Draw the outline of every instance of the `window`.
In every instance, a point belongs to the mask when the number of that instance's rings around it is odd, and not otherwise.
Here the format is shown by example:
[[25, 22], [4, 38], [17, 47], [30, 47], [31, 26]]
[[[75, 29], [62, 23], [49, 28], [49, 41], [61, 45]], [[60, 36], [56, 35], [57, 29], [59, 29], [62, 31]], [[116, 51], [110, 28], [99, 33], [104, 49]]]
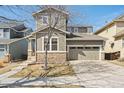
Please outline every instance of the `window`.
[[[48, 45], [47, 50], [50, 51], [57, 51], [58, 49], [58, 38], [56, 37], [52, 37], [49, 42]], [[46, 50], [46, 45], [48, 41], [48, 38], [45, 37], [44, 40], [44, 50]]]
[[74, 32], [78, 32], [78, 28], [74, 28]]
[[3, 33], [4, 37], [4, 38], [9, 39], [10, 38], [10, 34], [9, 29], [4, 29], [4, 35]]
[[52, 50], [56, 51], [57, 49], [57, 38], [52, 38]]
[[59, 24], [60, 20], [59, 16], [55, 16], [55, 22], [53, 22]]
[[4, 49], [0, 49], [0, 52], [4, 52], [5, 50]]
[[42, 16], [41, 19], [43, 24], [48, 24], [48, 16]]
[[93, 49], [99, 49], [99, 47], [93, 47]]
[[85, 47], [85, 49], [91, 49], [91, 47]]
[[122, 40], [122, 46], [124, 49], [124, 37]]
[[84, 47], [78, 47], [78, 49], [84, 49]]
[[6, 46], [1, 44], [0, 47], [0, 48], [4, 48]]
[[76, 49], [76, 47], [70, 47], [70, 49]]

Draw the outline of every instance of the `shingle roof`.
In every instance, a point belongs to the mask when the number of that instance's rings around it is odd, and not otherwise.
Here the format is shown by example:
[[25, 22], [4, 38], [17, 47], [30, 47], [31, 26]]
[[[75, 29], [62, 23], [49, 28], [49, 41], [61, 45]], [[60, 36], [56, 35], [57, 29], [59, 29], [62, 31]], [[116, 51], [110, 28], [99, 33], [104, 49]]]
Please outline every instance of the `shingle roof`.
[[121, 31], [115, 35], [114, 36], [115, 38], [121, 36], [123, 36], [124, 34], [124, 30]]
[[69, 27], [94, 27], [90, 25], [85, 25], [77, 24], [70, 24], [66, 26]]
[[10, 22], [8, 23], [0, 23], [0, 28], [9, 28], [17, 26], [23, 24], [20, 22]]
[[68, 15], [70, 14], [66, 11], [64, 11], [54, 7], [49, 7], [51, 8], [46, 8], [32, 14], [35, 15], [38, 13], [41, 13], [49, 9], [55, 10], [59, 12], [63, 13], [67, 15]]
[[[99, 29], [95, 32], [93, 33], [96, 34], [97, 34], [103, 31], [103, 29], [104, 29], [109, 26], [116, 22], [123, 21], [124, 23], [124, 19], [121, 17], [124, 17], [124, 15], [120, 15], [120, 16], [114, 19], [110, 22], [103, 26], [103, 27]], [[122, 19], [121, 20], [121, 18], [122, 18]]]
[[77, 36], [75, 36], [70, 38], [65, 39], [68, 40], [104, 40], [104, 41], [108, 39], [105, 38], [100, 36], [89, 34], [73, 34]]
[[0, 39], [0, 44], [9, 44], [13, 42], [15, 42], [24, 38], [16, 38], [14, 39]]

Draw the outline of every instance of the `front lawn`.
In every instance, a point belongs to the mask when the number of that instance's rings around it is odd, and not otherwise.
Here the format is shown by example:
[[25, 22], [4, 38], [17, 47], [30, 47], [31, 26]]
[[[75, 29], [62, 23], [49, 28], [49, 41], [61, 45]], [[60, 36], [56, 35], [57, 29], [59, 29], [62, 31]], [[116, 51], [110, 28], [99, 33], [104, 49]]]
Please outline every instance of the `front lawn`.
[[73, 71], [72, 66], [63, 64], [49, 64], [48, 67], [49, 67], [48, 70], [44, 70], [43, 67], [45, 65], [41, 64], [31, 64], [33, 65], [29, 65], [25, 68], [19, 72], [14, 75], [10, 76], [11, 77], [15, 77], [13, 78], [20, 77], [46, 77], [44, 76], [51, 77], [57, 77], [67, 75], [74, 75], [74, 69]]

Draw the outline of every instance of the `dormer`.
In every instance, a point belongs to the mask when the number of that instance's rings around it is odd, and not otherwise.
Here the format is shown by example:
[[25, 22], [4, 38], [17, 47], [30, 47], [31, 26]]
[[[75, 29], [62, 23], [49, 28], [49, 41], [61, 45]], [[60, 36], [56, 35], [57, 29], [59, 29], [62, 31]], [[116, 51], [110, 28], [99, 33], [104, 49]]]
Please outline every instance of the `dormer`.
[[46, 9], [42, 9], [42, 10], [37, 12], [33, 14], [33, 16], [36, 22], [36, 30], [39, 29], [50, 26], [54, 27], [55, 23], [57, 25], [55, 26], [57, 29], [66, 30], [67, 23], [68, 17], [68, 13], [62, 10], [55, 8], [44, 8]]

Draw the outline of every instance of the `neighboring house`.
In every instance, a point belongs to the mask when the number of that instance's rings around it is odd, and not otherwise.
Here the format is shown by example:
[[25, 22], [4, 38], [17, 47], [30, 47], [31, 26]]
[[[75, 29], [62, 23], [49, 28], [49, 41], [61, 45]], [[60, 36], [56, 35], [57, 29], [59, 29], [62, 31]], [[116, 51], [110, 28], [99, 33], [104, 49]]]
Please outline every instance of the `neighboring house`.
[[5, 60], [9, 58], [7, 57], [11, 57], [11, 60], [15, 60], [24, 58], [25, 55], [26, 57], [27, 53], [28, 41], [24, 38], [25, 36], [30, 34], [32, 30], [27, 28], [22, 22], [18, 22], [10, 21], [6, 23], [0, 23], [0, 59]]
[[104, 43], [106, 39], [102, 37], [94, 35], [92, 35], [92, 30], [93, 30], [92, 26], [67, 26], [68, 19], [68, 13], [64, 11], [59, 10], [55, 8], [51, 8], [52, 13], [51, 16], [54, 20], [56, 12], [57, 13], [62, 13], [60, 14], [64, 15], [59, 17], [59, 22], [56, 27], [53, 28], [48, 26], [47, 25], [49, 17], [49, 16], [46, 15], [50, 13], [49, 12], [48, 9], [45, 9], [36, 13], [33, 14], [34, 19], [35, 17], [36, 23], [36, 31], [31, 34], [31, 35], [27, 37], [29, 41], [28, 50], [28, 58], [31, 59], [36, 59], [37, 62], [44, 62], [45, 56], [45, 47], [44, 47], [46, 43], [48, 38], [48, 34], [47, 34], [49, 30], [47, 29], [51, 28], [53, 32], [53, 34], [49, 42], [48, 53], [48, 62], [55, 63], [62, 63], [67, 61], [65, 60], [100, 60], [104, 59], [104, 53], [103, 46], [104, 48]]
[[[124, 15], [122, 15], [118, 17], [113, 20], [109, 23], [107, 24], [103, 27], [94, 33], [97, 35], [107, 38], [108, 40], [106, 41], [104, 49], [106, 53], [106, 59], [111, 59], [124, 58]], [[109, 54], [111, 55], [108, 55]], [[115, 56], [112, 56], [113, 55]]]

